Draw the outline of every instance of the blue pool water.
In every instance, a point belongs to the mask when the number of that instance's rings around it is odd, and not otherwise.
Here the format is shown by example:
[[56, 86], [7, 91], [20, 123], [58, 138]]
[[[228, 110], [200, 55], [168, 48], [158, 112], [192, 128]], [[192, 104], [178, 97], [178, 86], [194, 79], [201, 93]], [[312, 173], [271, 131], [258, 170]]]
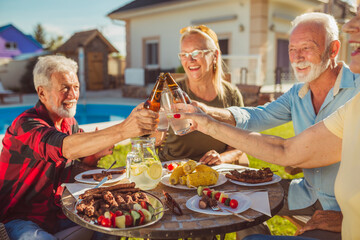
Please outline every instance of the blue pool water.
[[[102, 122], [123, 120], [129, 115], [135, 106], [125, 105], [99, 104], [77, 104], [77, 112], [75, 117], [79, 124], [85, 124]], [[12, 122], [19, 114], [34, 106], [28, 105], [30, 106], [20, 106], [4, 107], [0, 107], [0, 134], [4, 134], [6, 130], [11, 124]]]

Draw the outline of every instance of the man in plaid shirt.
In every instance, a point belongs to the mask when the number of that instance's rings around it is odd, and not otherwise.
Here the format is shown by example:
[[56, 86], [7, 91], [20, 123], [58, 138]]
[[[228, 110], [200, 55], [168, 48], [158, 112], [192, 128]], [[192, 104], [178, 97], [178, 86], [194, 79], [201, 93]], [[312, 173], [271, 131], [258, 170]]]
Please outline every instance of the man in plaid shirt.
[[110, 153], [114, 144], [125, 139], [152, 133], [156, 128], [158, 113], [144, 109], [139, 106], [134, 109], [128, 118], [121, 123], [103, 130], [88, 133], [84, 133], [79, 127], [74, 117], [76, 110], [76, 104], [79, 97], [79, 82], [76, 74], [78, 65], [73, 60], [60, 56], [40, 57], [34, 69], [34, 83], [39, 99], [35, 107], [27, 110], [18, 116], [7, 130], [3, 142], [3, 149], [0, 156], [0, 221], [4, 223], [7, 231], [11, 239], [55, 239], [53, 234], [63, 229], [69, 221], [62, 213], [59, 201], [63, 190], [61, 184], [70, 180], [70, 175], [74, 159], [80, 158], [86, 165], [95, 166], [99, 158]]

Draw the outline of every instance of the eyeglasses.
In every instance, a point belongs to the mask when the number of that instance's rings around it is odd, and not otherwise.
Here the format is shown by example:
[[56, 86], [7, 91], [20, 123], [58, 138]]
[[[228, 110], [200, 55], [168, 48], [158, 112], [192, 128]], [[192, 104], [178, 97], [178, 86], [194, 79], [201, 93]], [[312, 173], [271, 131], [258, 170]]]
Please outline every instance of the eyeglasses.
[[178, 56], [180, 60], [184, 60], [188, 58], [189, 56], [193, 57], [191, 58], [195, 60], [202, 58], [207, 53], [212, 51], [210, 50], [194, 50], [193, 52], [189, 53], [179, 53]]

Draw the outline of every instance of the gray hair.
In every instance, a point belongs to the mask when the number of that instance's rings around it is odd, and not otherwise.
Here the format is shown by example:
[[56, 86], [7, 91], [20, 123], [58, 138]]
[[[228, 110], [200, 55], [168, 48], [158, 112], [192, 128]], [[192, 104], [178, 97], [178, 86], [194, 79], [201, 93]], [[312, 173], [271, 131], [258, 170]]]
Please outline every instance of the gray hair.
[[325, 28], [326, 34], [326, 41], [325, 43], [327, 48], [331, 42], [335, 40], [339, 40], [339, 29], [336, 21], [334, 17], [328, 14], [315, 12], [311, 12], [313, 13], [306, 13], [301, 15], [297, 17], [291, 22], [292, 26], [290, 33], [292, 33], [295, 28], [300, 24], [304, 23], [308, 23], [308, 22], [321, 24]]
[[71, 72], [76, 73], [78, 69], [78, 67], [77, 63], [73, 60], [60, 55], [51, 55], [49, 56], [39, 57], [33, 71], [34, 82], [35, 90], [40, 86], [50, 87], [51, 85], [51, 75], [56, 72], [60, 72], [69, 73]]

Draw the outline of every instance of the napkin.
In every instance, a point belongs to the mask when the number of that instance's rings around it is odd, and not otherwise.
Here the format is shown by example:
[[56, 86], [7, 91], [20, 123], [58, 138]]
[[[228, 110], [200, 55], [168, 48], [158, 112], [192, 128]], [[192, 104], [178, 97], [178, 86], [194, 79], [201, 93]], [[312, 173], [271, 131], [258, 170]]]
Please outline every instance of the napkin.
[[269, 216], [272, 217], [270, 207], [268, 195], [268, 192], [246, 192], [248, 193], [243, 193], [251, 199], [251, 204], [250, 208], [257, 211]]
[[78, 199], [80, 195], [84, 193], [85, 191], [94, 187], [95, 186], [87, 184], [79, 183], [65, 183], [62, 185], [65, 185], [68, 190], [73, 196], [76, 199]]
[[235, 170], [247, 169], [251, 169], [253, 168], [249, 168], [244, 166], [231, 164], [225, 163], [211, 167], [214, 169], [218, 171], [232, 170], [237, 169]]

